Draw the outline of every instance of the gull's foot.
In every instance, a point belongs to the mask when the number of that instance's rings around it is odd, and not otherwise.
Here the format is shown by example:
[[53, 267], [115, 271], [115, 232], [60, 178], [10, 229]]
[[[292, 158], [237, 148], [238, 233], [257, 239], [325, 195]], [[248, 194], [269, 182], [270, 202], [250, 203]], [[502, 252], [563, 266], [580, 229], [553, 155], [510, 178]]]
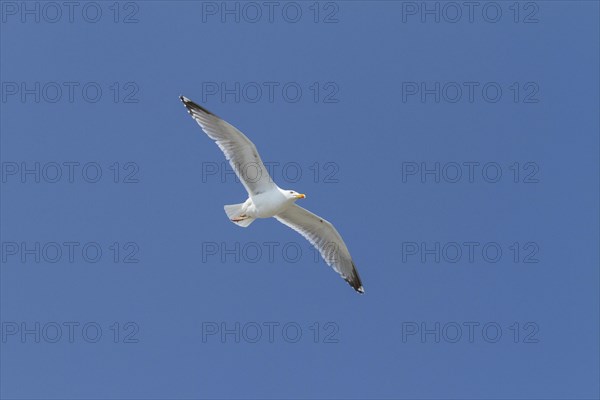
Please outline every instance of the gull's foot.
[[242, 215], [231, 219], [231, 221], [235, 222], [239, 222], [244, 220], [248, 218], [248, 216], [244, 214]]

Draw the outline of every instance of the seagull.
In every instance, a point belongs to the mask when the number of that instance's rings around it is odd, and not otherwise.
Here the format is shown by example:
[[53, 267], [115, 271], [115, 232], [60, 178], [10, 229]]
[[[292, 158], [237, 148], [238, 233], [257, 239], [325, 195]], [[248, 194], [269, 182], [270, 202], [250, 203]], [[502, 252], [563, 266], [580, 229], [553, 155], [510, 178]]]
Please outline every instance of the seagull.
[[346, 245], [338, 232], [330, 222], [295, 204], [298, 199], [305, 199], [305, 195], [289, 189], [282, 189], [273, 182], [258, 153], [256, 146], [243, 133], [227, 122], [184, 96], [179, 97], [190, 114], [208, 136], [217, 143], [239, 178], [248, 193], [248, 199], [243, 203], [223, 206], [230, 221], [241, 227], [248, 227], [255, 219], [273, 217], [285, 225], [298, 232], [316, 248], [326, 263], [330, 266], [360, 294], [365, 293], [360, 278]]

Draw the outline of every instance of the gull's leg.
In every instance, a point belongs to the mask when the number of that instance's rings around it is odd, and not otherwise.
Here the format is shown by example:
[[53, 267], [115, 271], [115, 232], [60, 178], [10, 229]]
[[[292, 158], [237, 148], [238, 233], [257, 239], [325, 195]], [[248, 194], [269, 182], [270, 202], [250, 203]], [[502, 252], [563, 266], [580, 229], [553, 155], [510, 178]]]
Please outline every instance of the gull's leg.
[[253, 214], [252, 208], [248, 207], [253, 203], [250, 198], [244, 203], [224, 206], [225, 211], [230, 221], [241, 227], [248, 227], [256, 218], [252, 216]]
[[231, 218], [231, 221], [235, 222], [239, 222], [249, 218], [246, 214], [244, 214], [233, 218]]

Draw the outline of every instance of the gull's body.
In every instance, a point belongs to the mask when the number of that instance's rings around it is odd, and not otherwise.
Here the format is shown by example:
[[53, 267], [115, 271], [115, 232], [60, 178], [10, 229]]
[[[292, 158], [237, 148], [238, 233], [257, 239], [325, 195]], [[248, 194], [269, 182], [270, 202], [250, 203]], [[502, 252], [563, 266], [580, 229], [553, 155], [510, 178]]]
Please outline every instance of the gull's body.
[[192, 116], [210, 138], [216, 141], [248, 192], [248, 199], [243, 203], [224, 206], [226, 213], [231, 221], [241, 227], [248, 227], [255, 219], [274, 217], [282, 223], [298, 232], [317, 248], [324, 260], [350, 284], [358, 293], [365, 293], [361, 281], [346, 245], [337, 231], [331, 223], [295, 204], [296, 200], [306, 197], [305, 195], [289, 190], [279, 188], [272, 180], [261, 159], [255, 146], [244, 134], [228, 123], [192, 101], [182, 96], [180, 98]]
[[282, 212], [289, 206], [288, 198], [285, 195], [284, 191], [276, 186], [276, 190], [272, 190], [262, 193], [254, 195], [250, 195], [242, 207], [242, 212], [247, 216], [254, 219], [261, 218], [268, 218], [273, 217]]

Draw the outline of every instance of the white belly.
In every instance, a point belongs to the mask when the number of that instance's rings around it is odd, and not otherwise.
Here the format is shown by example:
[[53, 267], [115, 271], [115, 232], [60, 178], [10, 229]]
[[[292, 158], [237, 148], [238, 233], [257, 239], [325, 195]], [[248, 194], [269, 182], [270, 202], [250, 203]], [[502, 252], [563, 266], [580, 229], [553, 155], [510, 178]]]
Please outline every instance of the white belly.
[[247, 214], [255, 218], [269, 218], [280, 213], [291, 204], [279, 191], [270, 191], [250, 198], [251, 203], [248, 209]]

